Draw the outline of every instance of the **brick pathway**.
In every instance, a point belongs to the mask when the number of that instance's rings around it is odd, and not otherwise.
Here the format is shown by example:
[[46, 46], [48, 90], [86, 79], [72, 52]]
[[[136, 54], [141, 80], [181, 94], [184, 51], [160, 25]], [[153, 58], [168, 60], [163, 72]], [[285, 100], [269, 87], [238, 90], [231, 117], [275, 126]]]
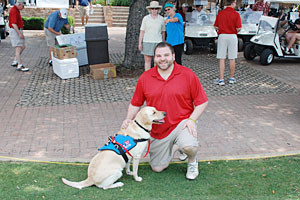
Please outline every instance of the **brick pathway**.
[[[87, 104], [72, 104], [48, 106], [17, 106], [39, 58], [47, 56], [47, 48], [41, 31], [25, 31], [27, 47], [23, 55], [24, 65], [30, 67], [31, 71], [24, 73], [15, 71], [10, 65], [12, 61], [14, 53], [8, 38], [0, 43], [0, 122], [0, 160], [8, 160], [3, 157], [11, 157], [51, 161], [73, 161], [88, 162], [97, 152], [97, 148], [106, 142], [108, 136], [117, 132], [127, 112], [128, 101], [107, 103], [103, 102]], [[300, 99], [299, 93], [279, 93], [218, 96], [210, 96], [209, 106], [201, 118], [198, 127], [200, 149], [198, 154], [199, 160], [209, 160], [229, 158], [243, 158], [300, 153]], [[257, 60], [248, 63], [242, 59], [243, 62], [251, 66], [251, 68], [259, 71], [275, 79], [286, 83], [300, 91], [300, 67], [297, 61], [290, 61], [278, 60], [270, 66], [260, 66]], [[125, 29], [121, 28], [109, 28], [109, 41], [110, 53], [123, 53], [124, 49]], [[201, 54], [200, 50], [194, 54]]]

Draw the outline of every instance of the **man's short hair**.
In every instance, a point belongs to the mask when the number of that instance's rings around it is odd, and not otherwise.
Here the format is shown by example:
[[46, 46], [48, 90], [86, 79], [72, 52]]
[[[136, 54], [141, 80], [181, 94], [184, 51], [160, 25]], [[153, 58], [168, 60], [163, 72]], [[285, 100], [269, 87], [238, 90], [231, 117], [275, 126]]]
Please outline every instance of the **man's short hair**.
[[229, 6], [234, 2], [237, 0], [227, 0], [226, 3], [227, 6]]
[[173, 55], [175, 52], [173, 46], [172, 47], [169, 43], [165, 42], [161, 42], [157, 44], [154, 50], [154, 57], [156, 53], [156, 49], [158, 48], [169, 47], [169, 48], [171, 51]]

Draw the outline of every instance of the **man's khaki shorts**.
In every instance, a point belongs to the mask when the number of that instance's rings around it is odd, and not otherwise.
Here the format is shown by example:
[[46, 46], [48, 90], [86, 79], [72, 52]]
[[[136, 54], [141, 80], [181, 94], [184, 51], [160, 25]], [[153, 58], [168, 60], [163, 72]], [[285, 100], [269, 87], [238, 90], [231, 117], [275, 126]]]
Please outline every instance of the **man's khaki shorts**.
[[79, 4], [79, 9], [78, 7], [79, 11], [80, 17], [87, 16], [89, 16], [89, 9], [90, 11], [89, 6], [80, 6]]
[[218, 37], [217, 55], [217, 59], [226, 59], [226, 55], [228, 52], [228, 59], [233, 59], [237, 58], [238, 46], [238, 42], [237, 35], [235, 34], [220, 34]]
[[46, 28], [44, 28], [45, 33], [46, 37], [47, 45], [48, 47], [56, 45], [55, 44], [55, 40], [57, 35], [51, 32]]
[[198, 143], [197, 138], [196, 138], [190, 134], [188, 128], [182, 129], [183, 126], [187, 120], [182, 120], [177, 126], [167, 137], [159, 140], [160, 139], [155, 139], [151, 137], [150, 154], [150, 165], [153, 167], [157, 167], [167, 165], [169, 164], [173, 157], [172, 152], [174, 145], [176, 145], [181, 149], [189, 146], [198, 147]]
[[[25, 46], [25, 39], [21, 39], [16, 31], [12, 28], [9, 29], [10, 34], [10, 38], [12, 46], [13, 47], [21, 47]], [[21, 29], [20, 30], [20, 31], [23, 35], [23, 30]]]

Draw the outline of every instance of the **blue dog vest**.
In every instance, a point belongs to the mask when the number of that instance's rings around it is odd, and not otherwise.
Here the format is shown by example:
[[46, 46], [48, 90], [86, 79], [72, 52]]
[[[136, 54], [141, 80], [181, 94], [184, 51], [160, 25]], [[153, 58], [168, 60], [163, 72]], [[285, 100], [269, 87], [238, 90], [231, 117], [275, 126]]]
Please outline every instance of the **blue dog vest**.
[[[98, 149], [99, 151], [108, 150], [114, 151], [114, 152], [123, 157], [126, 163], [128, 162], [128, 158], [125, 151], [127, 150], [128, 151], [135, 147], [136, 146], [138, 142], [143, 142], [148, 140], [150, 139], [140, 139], [136, 140], [129, 136], [120, 135], [116, 135], [113, 139], [113, 137], [109, 137], [109, 142], [102, 147]], [[120, 144], [122, 145], [119, 145]], [[124, 148], [126, 149], [123, 149]]]

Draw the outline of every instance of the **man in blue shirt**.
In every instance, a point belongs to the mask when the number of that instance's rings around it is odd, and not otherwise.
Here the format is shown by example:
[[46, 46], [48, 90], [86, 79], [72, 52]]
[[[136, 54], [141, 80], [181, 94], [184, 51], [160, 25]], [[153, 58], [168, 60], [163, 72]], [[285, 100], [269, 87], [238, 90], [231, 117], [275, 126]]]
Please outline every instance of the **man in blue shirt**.
[[47, 45], [49, 48], [49, 65], [53, 66], [52, 65], [52, 60], [51, 51], [53, 50], [55, 43], [55, 39], [57, 35], [61, 35], [61, 33], [60, 31], [64, 25], [67, 29], [71, 29], [70, 28], [67, 16], [67, 9], [61, 9], [61, 10], [51, 13], [48, 18], [44, 25], [45, 35], [46, 35]]
[[[91, 0], [76, 0], [76, 10], [78, 10], [81, 18], [82, 24], [83, 27], [84, 25], [84, 18], [86, 15], [86, 25], [88, 22], [90, 9], [93, 10], [92, 4]], [[79, 8], [78, 6], [79, 4]]]

